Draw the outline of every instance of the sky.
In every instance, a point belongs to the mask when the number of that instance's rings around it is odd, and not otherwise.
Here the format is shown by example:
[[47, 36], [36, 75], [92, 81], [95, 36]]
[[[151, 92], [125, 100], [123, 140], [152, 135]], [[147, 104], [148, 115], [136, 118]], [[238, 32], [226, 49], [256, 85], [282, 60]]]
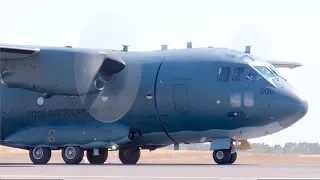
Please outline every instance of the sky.
[[305, 65], [296, 69], [280, 69], [283, 75], [309, 100], [309, 110], [307, 115], [291, 127], [275, 134], [251, 140], [251, 142], [263, 142], [271, 145], [278, 144], [282, 145], [286, 142], [320, 142], [320, 119], [317, 113], [320, 106], [320, 77], [317, 73], [320, 63], [320, 59], [318, 54], [320, 47], [320, 1], [276, 0], [263, 0], [259, 1], [253, 0], [161, 0], [157, 1], [143, 0], [92, 0], [88, 1], [74, 0], [0, 0], [0, 43], [31, 45], [84, 47], [89, 48], [122, 49], [123, 44], [129, 45], [129, 51], [143, 51], [159, 49], [161, 44], [169, 44], [169, 49], [178, 48], [186, 48], [186, 42], [191, 41], [194, 47], [226, 47], [244, 51], [246, 45], [252, 45], [252, 54], [267, 60], [296, 61]]

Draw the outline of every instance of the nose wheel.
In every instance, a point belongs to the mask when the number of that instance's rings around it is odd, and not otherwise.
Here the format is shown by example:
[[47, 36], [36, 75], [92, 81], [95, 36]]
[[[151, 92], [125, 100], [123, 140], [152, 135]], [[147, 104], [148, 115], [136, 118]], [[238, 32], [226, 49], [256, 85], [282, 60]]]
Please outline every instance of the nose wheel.
[[213, 151], [213, 157], [214, 161], [218, 164], [227, 164], [229, 161], [231, 157], [231, 154], [229, 149], [224, 149], [222, 150], [217, 150]]
[[236, 161], [237, 157], [237, 152], [235, 152], [231, 154], [231, 149], [224, 149], [222, 150], [217, 150], [213, 151], [213, 157], [214, 161], [218, 164], [232, 164]]
[[31, 160], [34, 164], [46, 164], [51, 158], [51, 150], [49, 148], [45, 147], [34, 147], [29, 149], [29, 156]]
[[237, 157], [237, 152], [233, 152], [235, 153], [232, 153], [229, 161], [228, 164], [232, 164], [236, 161]]
[[137, 148], [123, 148], [119, 149], [119, 157], [120, 161], [124, 164], [135, 164], [139, 161], [140, 157], [140, 150], [137, 146]]

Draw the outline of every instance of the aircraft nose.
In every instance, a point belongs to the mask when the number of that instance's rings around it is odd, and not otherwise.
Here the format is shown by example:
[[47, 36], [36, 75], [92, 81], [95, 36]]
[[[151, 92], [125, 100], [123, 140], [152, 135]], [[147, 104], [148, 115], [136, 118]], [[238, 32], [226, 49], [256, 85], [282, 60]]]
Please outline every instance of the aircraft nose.
[[280, 111], [279, 113], [282, 114], [278, 121], [280, 125], [284, 128], [286, 128], [294, 124], [301, 119], [307, 114], [309, 105], [307, 99], [302, 96], [297, 90], [292, 87], [292, 88], [289, 89], [280, 101], [277, 101], [277, 107], [279, 107]]

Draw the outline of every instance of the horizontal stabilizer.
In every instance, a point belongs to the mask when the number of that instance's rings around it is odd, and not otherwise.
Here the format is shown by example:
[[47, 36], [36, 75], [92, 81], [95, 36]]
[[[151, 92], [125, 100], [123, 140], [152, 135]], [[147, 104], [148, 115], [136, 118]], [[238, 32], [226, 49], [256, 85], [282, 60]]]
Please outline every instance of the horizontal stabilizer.
[[10, 46], [6, 46], [0, 45], [0, 60], [7, 60], [16, 59], [25, 58], [33, 55], [39, 52], [40, 50], [39, 48], [21, 47]]
[[291, 69], [302, 66], [302, 64], [297, 62], [280, 61], [279, 61], [267, 60], [268, 62], [277, 68], [289, 68]]

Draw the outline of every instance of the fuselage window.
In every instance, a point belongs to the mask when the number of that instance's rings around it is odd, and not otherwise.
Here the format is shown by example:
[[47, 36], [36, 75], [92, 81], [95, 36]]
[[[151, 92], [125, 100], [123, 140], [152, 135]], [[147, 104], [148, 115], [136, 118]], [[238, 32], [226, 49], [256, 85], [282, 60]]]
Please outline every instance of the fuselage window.
[[235, 92], [237, 93], [231, 93], [230, 96], [230, 102], [233, 108], [234, 107], [241, 107], [241, 96], [240, 92]]
[[251, 91], [245, 91], [244, 94], [244, 106], [249, 107], [255, 106], [254, 105], [254, 93]]
[[234, 68], [232, 79], [232, 81], [241, 81], [243, 78], [244, 71], [244, 67], [238, 67]]
[[230, 74], [230, 67], [221, 67], [219, 70], [217, 81], [220, 82], [228, 82]]

